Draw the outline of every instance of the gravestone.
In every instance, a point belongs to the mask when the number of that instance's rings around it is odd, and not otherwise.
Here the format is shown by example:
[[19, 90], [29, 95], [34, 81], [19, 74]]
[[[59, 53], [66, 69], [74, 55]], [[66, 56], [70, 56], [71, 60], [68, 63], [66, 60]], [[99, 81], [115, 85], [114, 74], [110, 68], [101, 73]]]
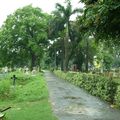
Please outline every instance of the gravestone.
[[14, 76], [10, 78], [13, 80], [13, 86], [15, 86], [17, 77], [15, 76], [17, 75], [12, 75]]

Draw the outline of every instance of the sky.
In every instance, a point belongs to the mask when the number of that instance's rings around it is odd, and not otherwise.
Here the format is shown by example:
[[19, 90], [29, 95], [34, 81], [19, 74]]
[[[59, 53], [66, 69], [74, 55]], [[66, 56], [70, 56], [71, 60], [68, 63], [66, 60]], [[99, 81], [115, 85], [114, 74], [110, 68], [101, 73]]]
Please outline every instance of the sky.
[[[21, 8], [27, 5], [28, 5], [32, 4], [34, 8], [35, 7], [39, 7], [44, 11], [42, 12], [46, 12], [49, 13], [55, 9], [55, 3], [59, 3], [63, 5], [64, 5], [64, 1], [66, 0], [1, 0], [0, 3], [0, 27], [6, 19], [7, 17], [7, 15], [11, 14], [16, 10], [19, 8]], [[79, 0], [72, 0], [73, 9], [74, 8], [82, 8], [83, 6], [83, 4], [79, 3], [78, 4]], [[74, 20], [74, 15], [73, 18]]]

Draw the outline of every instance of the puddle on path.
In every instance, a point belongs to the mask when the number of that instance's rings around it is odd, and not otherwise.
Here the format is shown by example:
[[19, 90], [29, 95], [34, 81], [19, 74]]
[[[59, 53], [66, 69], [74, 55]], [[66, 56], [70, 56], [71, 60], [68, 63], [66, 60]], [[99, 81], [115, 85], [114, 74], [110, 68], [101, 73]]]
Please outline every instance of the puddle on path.
[[94, 108], [84, 106], [76, 104], [72, 104], [74, 105], [70, 105], [70, 106], [65, 108], [64, 111], [70, 114], [81, 114], [91, 116], [95, 116], [93, 115], [97, 116], [100, 116], [101, 115], [99, 111]]

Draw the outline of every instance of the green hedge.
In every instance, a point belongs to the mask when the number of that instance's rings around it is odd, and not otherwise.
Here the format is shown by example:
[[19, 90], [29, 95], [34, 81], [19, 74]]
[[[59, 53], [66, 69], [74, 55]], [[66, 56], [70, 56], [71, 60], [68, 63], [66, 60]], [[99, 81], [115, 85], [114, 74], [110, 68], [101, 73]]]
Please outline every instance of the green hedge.
[[116, 105], [120, 108], [120, 86], [118, 86], [115, 97], [115, 101]]
[[[70, 82], [73, 84], [85, 89], [86, 90], [90, 93], [95, 96], [97, 96], [103, 99], [104, 100], [109, 101], [107, 102], [113, 103], [114, 101], [114, 97], [116, 93], [117, 85], [117, 84], [110, 79], [106, 77], [98, 75], [87, 73], [79, 73], [69, 72], [65, 73], [60, 71], [54, 71], [54, 72], [57, 76]], [[120, 92], [119, 95], [120, 97]], [[120, 99], [119, 100], [120, 102]]]

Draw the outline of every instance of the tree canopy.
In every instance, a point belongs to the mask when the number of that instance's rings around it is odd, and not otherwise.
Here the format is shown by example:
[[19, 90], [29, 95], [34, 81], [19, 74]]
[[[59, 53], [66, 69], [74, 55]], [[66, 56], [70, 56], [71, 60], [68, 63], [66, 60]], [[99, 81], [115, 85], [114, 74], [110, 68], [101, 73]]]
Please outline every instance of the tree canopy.
[[85, 5], [85, 7], [83, 8], [85, 8], [83, 16], [83, 22], [84, 20], [83, 24], [84, 28], [90, 29], [94, 35], [95, 35], [96, 39], [102, 40], [106, 40], [114, 43], [120, 43], [120, 39], [119, 41], [120, 35], [120, 1], [118, 0], [113, 0], [115, 1], [111, 0], [81, 0]]
[[[21, 9], [16, 10], [15, 13], [12, 14], [8, 16], [4, 24], [1, 29], [1, 36], [0, 40], [1, 52], [3, 52], [3, 55], [1, 54], [3, 58], [7, 55], [8, 57], [6, 62], [8, 62], [8, 63], [12, 61], [13, 63], [18, 65], [23, 63], [26, 62], [30, 64], [31, 69], [37, 64], [35, 63], [39, 64], [40, 59], [42, 58], [43, 54], [47, 41], [47, 33], [48, 29], [47, 25], [48, 21], [48, 15], [42, 12], [40, 8], [34, 8], [30, 5], [25, 7], [24, 7]], [[20, 61], [17, 61], [18, 60]]]

